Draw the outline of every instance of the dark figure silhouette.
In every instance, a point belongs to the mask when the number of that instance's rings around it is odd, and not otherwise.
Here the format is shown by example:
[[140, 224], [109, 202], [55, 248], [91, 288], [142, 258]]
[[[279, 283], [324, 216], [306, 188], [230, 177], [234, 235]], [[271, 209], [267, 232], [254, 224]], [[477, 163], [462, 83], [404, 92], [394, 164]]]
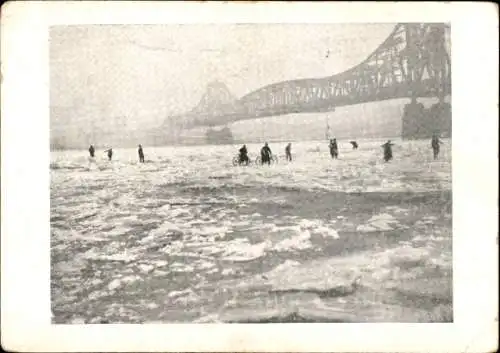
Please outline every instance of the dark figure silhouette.
[[358, 143], [355, 141], [350, 141], [351, 145], [352, 145], [353, 149], [357, 149], [358, 147]]
[[330, 149], [330, 153], [332, 158], [335, 159], [339, 158], [338, 157], [338, 147], [337, 142], [335, 137], [334, 139], [330, 140], [330, 146], [329, 144]]
[[290, 143], [286, 146], [285, 150], [286, 156], [286, 160], [288, 161], [292, 161], [291, 148], [291, 143]]
[[435, 133], [432, 137], [431, 144], [431, 146], [433, 150], [433, 155], [434, 159], [437, 159], [440, 151], [440, 144], [442, 144], [442, 143], [439, 139], [439, 138]]
[[95, 150], [93, 146], [94, 145], [90, 145], [89, 150], [88, 149], [90, 156], [91, 157], [93, 158], [95, 154]]
[[109, 149], [104, 152], [107, 152], [107, 155], [110, 162], [112, 159], [113, 153], [112, 148]]
[[389, 140], [384, 144], [380, 146], [384, 148], [384, 161], [387, 162], [393, 158], [392, 147], [394, 144], [391, 143], [391, 140]]
[[142, 147], [143, 146], [139, 144], [138, 147], [138, 151], [139, 159], [140, 163], [144, 163], [145, 162], [144, 155]]
[[271, 161], [272, 152], [268, 145], [267, 141], [263, 147], [262, 146], [261, 153], [261, 163], [270, 165]]
[[239, 150], [239, 164], [243, 164], [244, 162], [247, 166], [248, 165], [250, 161], [249, 162], [248, 151], [246, 145], [243, 145]]

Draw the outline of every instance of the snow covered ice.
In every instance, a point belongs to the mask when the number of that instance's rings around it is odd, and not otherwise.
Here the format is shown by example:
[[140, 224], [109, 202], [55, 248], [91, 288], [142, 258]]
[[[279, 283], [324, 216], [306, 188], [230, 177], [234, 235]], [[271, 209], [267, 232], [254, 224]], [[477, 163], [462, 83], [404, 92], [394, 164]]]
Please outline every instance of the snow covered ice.
[[[382, 161], [381, 140], [361, 140], [359, 149], [353, 151], [347, 141], [340, 141], [340, 160], [331, 160], [324, 142], [293, 142], [294, 161], [288, 164], [283, 158], [271, 166], [233, 167], [231, 161], [239, 146], [144, 147], [147, 163], [138, 164], [135, 149], [114, 149], [113, 162], [99, 158], [90, 164], [86, 151], [51, 152], [51, 276], [53, 323], [228, 322], [265, 322], [288, 318], [291, 312], [302, 321], [410, 322], [450, 321], [452, 309], [451, 155], [450, 142], [446, 140], [439, 160], [433, 160], [428, 141], [395, 141], [394, 160], [387, 164]], [[248, 144], [249, 156], [255, 159], [261, 144]], [[285, 143], [270, 143], [272, 151], [284, 151]], [[323, 152], [316, 152], [316, 147], [324, 143]]]

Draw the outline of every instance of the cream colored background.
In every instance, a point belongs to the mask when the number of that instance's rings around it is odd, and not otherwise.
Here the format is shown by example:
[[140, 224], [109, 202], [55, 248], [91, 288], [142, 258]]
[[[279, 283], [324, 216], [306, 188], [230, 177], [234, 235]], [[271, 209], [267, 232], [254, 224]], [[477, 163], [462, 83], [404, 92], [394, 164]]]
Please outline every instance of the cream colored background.
[[[480, 3], [328, 3], [250, 3], [246, 4], [198, 3], [124, 2], [41, 3], [10, 2], [2, 7], [1, 30], [2, 90], [1, 228], [2, 234], [1, 251], [1, 331], [3, 348], [18, 351], [223, 351], [410, 351], [430, 351], [465, 352], [493, 350], [497, 341], [498, 255], [497, 233], [498, 157], [498, 11], [494, 4]], [[248, 325], [50, 325], [49, 222], [49, 138], [48, 26], [57, 24], [142, 23], [211, 23], [216, 22], [277, 23], [404, 22], [452, 22], [453, 123], [454, 324], [282, 324]]]

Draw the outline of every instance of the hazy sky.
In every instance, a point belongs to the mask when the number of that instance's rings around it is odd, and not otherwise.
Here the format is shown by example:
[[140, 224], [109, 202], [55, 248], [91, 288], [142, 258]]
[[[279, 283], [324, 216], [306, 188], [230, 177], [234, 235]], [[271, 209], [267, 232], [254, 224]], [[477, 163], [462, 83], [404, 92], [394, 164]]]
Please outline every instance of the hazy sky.
[[[239, 25], [102, 25], [53, 27], [50, 33], [50, 57], [51, 105], [72, 113], [74, 119], [89, 121], [94, 120], [99, 125], [111, 124], [115, 116], [123, 116], [126, 124], [132, 128], [140, 124], [145, 127], [158, 125], [169, 115], [188, 111], [198, 103], [209, 82], [216, 80], [225, 83], [231, 92], [238, 97], [271, 83], [292, 79], [329, 76], [343, 71], [361, 62], [390, 34], [396, 24], [348, 24], [318, 25], [300, 24], [282, 25], [243, 24]], [[64, 124], [69, 120], [61, 119], [56, 124]]]

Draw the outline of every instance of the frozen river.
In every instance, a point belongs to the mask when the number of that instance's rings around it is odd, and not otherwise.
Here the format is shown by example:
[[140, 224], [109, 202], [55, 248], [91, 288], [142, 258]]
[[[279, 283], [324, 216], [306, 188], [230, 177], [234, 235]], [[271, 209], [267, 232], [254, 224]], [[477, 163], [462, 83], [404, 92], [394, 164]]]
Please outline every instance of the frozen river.
[[[97, 151], [97, 163], [89, 164], [87, 151], [51, 152], [51, 285], [53, 323], [261, 322], [427, 322], [452, 320], [452, 229], [451, 140], [445, 140], [439, 160], [433, 160], [429, 141], [395, 141], [394, 160], [387, 164], [382, 161], [382, 140], [364, 140], [355, 151], [347, 141], [339, 141], [339, 160], [331, 160], [326, 142], [297, 142], [292, 145], [293, 162], [286, 163], [283, 155], [286, 143], [271, 143], [270, 147], [279, 157], [279, 163], [269, 166], [234, 167], [231, 161], [240, 146], [211, 146], [144, 148], [147, 163], [138, 165], [136, 149], [116, 149], [111, 163], [101, 150]], [[254, 160], [261, 145], [247, 146]]]

